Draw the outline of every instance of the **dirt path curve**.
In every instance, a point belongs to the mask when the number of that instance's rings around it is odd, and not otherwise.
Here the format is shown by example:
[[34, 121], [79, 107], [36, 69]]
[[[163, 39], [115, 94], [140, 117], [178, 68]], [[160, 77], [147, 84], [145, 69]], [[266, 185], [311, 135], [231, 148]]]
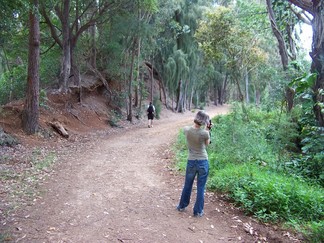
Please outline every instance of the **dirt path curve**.
[[[212, 196], [206, 196], [205, 216], [201, 218], [192, 217], [191, 203], [187, 211], [181, 213], [175, 210], [182, 188], [183, 176], [169, 169], [170, 163], [170, 152], [169, 145], [175, 140], [180, 128], [187, 124], [191, 124], [194, 114], [189, 112], [182, 115], [174, 115], [169, 113], [158, 120], [154, 120], [154, 128], [141, 127], [107, 137], [99, 137], [97, 141], [91, 143], [71, 157], [63, 159], [54, 173], [44, 186], [44, 194], [31, 205], [25, 208], [21, 216], [15, 224], [16, 231], [14, 235], [17, 242], [148, 242], [254, 242], [253, 237], [245, 232], [242, 227], [236, 227], [239, 223], [238, 217], [222, 208], [222, 202], [217, 200]], [[228, 107], [206, 109], [212, 116], [226, 112]]]

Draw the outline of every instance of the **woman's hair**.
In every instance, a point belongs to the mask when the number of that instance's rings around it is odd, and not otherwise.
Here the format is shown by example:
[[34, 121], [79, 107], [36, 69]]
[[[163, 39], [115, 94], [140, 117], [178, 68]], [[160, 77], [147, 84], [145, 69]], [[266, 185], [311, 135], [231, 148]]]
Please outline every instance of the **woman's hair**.
[[198, 111], [198, 112], [195, 117], [194, 120], [195, 123], [201, 126], [201, 125], [205, 125], [203, 124], [208, 125], [209, 123], [209, 119], [210, 121], [209, 115], [203, 111]]

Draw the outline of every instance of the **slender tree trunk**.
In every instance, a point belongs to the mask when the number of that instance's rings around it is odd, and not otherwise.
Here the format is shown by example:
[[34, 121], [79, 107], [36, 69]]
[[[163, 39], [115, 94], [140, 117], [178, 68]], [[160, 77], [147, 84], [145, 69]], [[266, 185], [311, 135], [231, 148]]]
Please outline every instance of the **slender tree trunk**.
[[246, 99], [246, 103], [248, 104], [250, 103], [249, 90], [249, 78], [247, 68], [245, 70], [245, 83]]
[[151, 74], [151, 78], [150, 93], [150, 101], [153, 102], [154, 94], [153, 96], [153, 92], [154, 76], [154, 71], [153, 56], [152, 59], [152, 63]]
[[128, 121], [132, 122], [132, 114], [133, 116], [132, 107], [132, 92], [133, 80], [134, 76], [133, 74], [135, 58], [135, 49], [134, 51], [136, 44], [136, 40], [134, 39], [132, 51], [131, 63], [129, 79], [128, 96], [128, 102], [129, 112], [127, 118]]
[[194, 90], [192, 86], [190, 96], [189, 106], [189, 110], [191, 110], [191, 106], [193, 103], [192, 104], [193, 100]]
[[96, 65], [97, 54], [96, 45], [96, 24], [94, 24], [94, 25], [90, 27], [91, 43], [91, 48], [90, 63], [92, 67], [96, 69], [97, 68]]
[[222, 106], [225, 102], [226, 104], [227, 98], [227, 92], [226, 94], [228, 79], [228, 74], [226, 73], [223, 83], [221, 90], [222, 90], [221, 92], [220, 99], [220, 103]]
[[311, 56], [313, 61], [312, 63], [311, 70], [313, 72], [317, 72], [318, 74], [315, 84], [313, 88], [314, 92], [314, 96], [313, 99], [315, 103], [314, 110], [315, 115], [320, 127], [324, 127], [324, 118], [323, 109], [320, 105], [324, 103], [324, 96], [320, 92], [320, 90], [324, 90], [324, 63], [323, 61], [324, 51], [324, 2], [323, 1], [312, 1], [318, 3], [314, 7], [314, 17], [312, 25], [313, 29], [313, 40]]
[[63, 45], [63, 57], [61, 71], [59, 85], [59, 90], [64, 93], [67, 92], [68, 86], [68, 82], [71, 71], [71, 42], [70, 35], [69, 16], [70, 0], [64, 0], [63, 12], [62, 21], [62, 25]]
[[272, 5], [271, 0], [266, 0], [268, 11], [270, 21], [273, 33], [277, 39], [278, 43], [279, 51], [281, 58], [282, 65], [284, 70], [286, 70], [288, 67], [288, 54], [285, 43], [284, 39], [280, 31], [277, 26], [274, 13], [272, 7]]
[[296, 60], [297, 56], [296, 49], [296, 45], [293, 37], [294, 31], [294, 26], [290, 24], [287, 24], [286, 31], [287, 29], [288, 36], [289, 46], [290, 56], [292, 60]]
[[240, 84], [239, 78], [237, 77], [235, 77], [235, 81], [237, 88], [238, 94], [238, 98], [240, 102], [244, 102], [244, 96], [241, 89]]
[[33, 8], [30, 9], [29, 18], [30, 29], [29, 38], [29, 45], [28, 66], [27, 87], [25, 108], [23, 112], [22, 118], [22, 122], [24, 131], [28, 134], [33, 134], [37, 132], [39, 123], [38, 121], [39, 117], [39, 74], [40, 36], [39, 19], [37, 9], [38, 11], [39, 4], [38, 0], [31, 0]]
[[[142, 75], [144, 74], [140, 73], [138, 74], [140, 75], [139, 82], [139, 90], [140, 94], [139, 101], [140, 115], [141, 113], [142, 103], [143, 99], [144, 85], [142, 81], [143, 79]], [[144, 111], [145, 113], [145, 110]]]
[[323, 61], [324, 45], [324, 0], [288, 0], [290, 2], [311, 14], [313, 17], [312, 25], [313, 31], [313, 37], [312, 50], [310, 54], [312, 61], [311, 72], [318, 74], [315, 84], [313, 88], [314, 92], [313, 100], [315, 104], [314, 107], [314, 112], [316, 119], [321, 127], [324, 127], [324, 116], [321, 105], [324, 103], [324, 96], [319, 91], [324, 89], [324, 65]]
[[183, 93], [182, 104], [183, 109], [182, 110], [183, 112], [186, 111], [187, 107], [186, 106], [187, 100], [187, 96], [188, 82], [189, 84], [188, 78], [185, 82], [185, 85]]
[[213, 90], [212, 88], [213, 92], [213, 101], [214, 105], [216, 105], [217, 107], [218, 101], [218, 87], [216, 81], [214, 81], [213, 86]]
[[178, 111], [176, 112], [180, 112], [181, 108], [180, 107], [180, 101], [182, 93], [181, 94], [182, 90], [181, 92], [182, 85], [182, 81], [181, 78], [178, 82], [177, 92], [176, 101], [176, 108], [174, 108]]
[[139, 92], [140, 94], [139, 89], [140, 79], [139, 75], [140, 73], [140, 63], [141, 47], [141, 39], [139, 36], [138, 39], [137, 44], [138, 42], [137, 49], [137, 76], [136, 74], [137, 81], [135, 87], [135, 97], [134, 106], [137, 107], [138, 107], [139, 99]]
[[261, 96], [259, 87], [256, 86], [255, 89], [255, 102], [257, 107], [259, 107], [261, 102]]
[[[279, 51], [283, 68], [284, 71], [286, 71], [288, 67], [289, 61], [288, 52], [286, 46], [285, 41], [276, 23], [274, 11], [273, 12], [271, 0], [266, 0], [267, 4], [268, 12], [272, 30], [278, 42]], [[287, 111], [290, 112], [293, 107], [294, 103], [293, 104], [294, 93], [292, 89], [288, 87], [286, 89], [286, 95], [287, 107]]]

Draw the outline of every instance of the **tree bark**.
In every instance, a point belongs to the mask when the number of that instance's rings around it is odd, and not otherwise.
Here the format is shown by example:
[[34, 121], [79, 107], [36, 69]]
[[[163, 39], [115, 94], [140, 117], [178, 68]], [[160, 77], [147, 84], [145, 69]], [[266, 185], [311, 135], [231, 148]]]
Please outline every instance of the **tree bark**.
[[37, 11], [39, 7], [39, 3], [38, 0], [31, 0], [33, 8], [30, 9], [29, 18], [30, 29], [29, 38], [29, 45], [28, 66], [27, 87], [25, 108], [23, 112], [22, 118], [22, 122], [24, 131], [28, 134], [33, 134], [37, 132], [39, 124], [38, 120], [39, 118], [39, 73], [40, 39], [40, 33], [39, 20]]
[[246, 99], [246, 103], [248, 104], [250, 103], [249, 90], [249, 78], [247, 68], [245, 68], [245, 87]]
[[[282, 35], [277, 26], [274, 13], [272, 7], [272, 5], [271, 0], [266, 0], [267, 4], [268, 11], [269, 17], [271, 24], [272, 29], [275, 36], [277, 38], [280, 56], [284, 72], [288, 69], [289, 59], [288, 52], [286, 46], [285, 41]], [[291, 89], [290, 88], [286, 88], [286, 92], [285, 96], [287, 104], [287, 111], [290, 112], [293, 107], [294, 103], [293, 104], [294, 98], [294, 94], [293, 94]]]
[[135, 57], [136, 39], [135, 40], [134, 38], [133, 43], [131, 62], [130, 73], [129, 78], [128, 95], [128, 108], [129, 106], [127, 118], [128, 121], [132, 122], [132, 96], [133, 98], [132, 93], [133, 79], [134, 77], [133, 73], [134, 67]]
[[151, 76], [150, 91], [150, 101], [153, 102], [154, 94], [153, 96], [153, 91], [154, 75], [154, 67], [153, 62], [154, 58], [152, 56], [152, 61]]
[[137, 74], [136, 77], [137, 81], [135, 87], [135, 97], [134, 106], [137, 107], [139, 106], [139, 97], [140, 91], [139, 93], [140, 81], [140, 63], [141, 47], [141, 38], [139, 37], [137, 37], [138, 41], [137, 39], [137, 70], [136, 69]]
[[314, 109], [314, 113], [319, 126], [324, 126], [324, 115], [321, 107], [319, 103], [324, 103], [324, 96], [320, 92], [321, 89], [324, 89], [324, 65], [323, 61], [324, 57], [324, 5], [324, 1], [320, 0], [288, 0], [293, 4], [310, 13], [313, 17], [312, 23], [313, 33], [312, 51], [311, 51], [310, 55], [312, 58], [311, 72], [318, 74], [315, 84], [313, 88], [314, 93], [313, 100], [315, 104]]
[[311, 67], [311, 72], [317, 72], [318, 74], [315, 84], [313, 88], [314, 92], [314, 96], [313, 99], [315, 103], [314, 110], [315, 115], [318, 122], [320, 126], [324, 127], [324, 115], [321, 107], [319, 103], [324, 103], [324, 96], [319, 91], [324, 89], [324, 61], [323, 63], [324, 55], [324, 1], [313, 1], [314, 6], [313, 9], [314, 17], [312, 25], [313, 27], [313, 39], [311, 56], [313, 61]]
[[286, 70], [288, 67], [288, 54], [283, 36], [282, 35], [277, 26], [274, 13], [272, 7], [272, 5], [271, 0], [266, 0], [268, 11], [268, 13], [272, 29], [273, 32], [276, 38], [277, 38], [279, 51], [281, 58], [282, 65], [284, 70]]
[[61, 16], [62, 26], [63, 46], [63, 50], [62, 65], [59, 82], [59, 90], [64, 93], [67, 92], [68, 86], [68, 82], [71, 71], [71, 46], [69, 16], [70, 0], [64, 0], [63, 10], [63, 14]]
[[[57, 27], [51, 19], [50, 17], [53, 13], [46, 13], [46, 7], [44, 1], [41, 1], [41, 12], [51, 32], [51, 36], [55, 41], [62, 49], [62, 62], [60, 75], [59, 82], [59, 90], [65, 93], [68, 89], [69, 79], [73, 70], [74, 66], [72, 58], [74, 49], [79, 38], [81, 34], [96, 24], [100, 17], [107, 12], [107, 9], [115, 4], [119, 4], [114, 1], [89, 1], [85, 4], [82, 5], [83, 9], [79, 9], [78, 1], [71, 6], [71, 0], [60, 0], [55, 7], [55, 13], [59, 20], [62, 26]], [[81, 17], [86, 14], [93, 5], [95, 5], [94, 12], [91, 14], [89, 19], [82, 25]], [[69, 20], [73, 14], [69, 12], [71, 11], [75, 11], [75, 18], [71, 26]], [[60, 29], [61, 33], [59, 33], [58, 29]], [[78, 73], [77, 69], [74, 73]], [[75, 28], [75, 33], [72, 32]], [[62, 3], [63, 7], [60, 6]], [[97, 4], [100, 3], [100, 6]], [[97, 53], [93, 53], [94, 55]]]

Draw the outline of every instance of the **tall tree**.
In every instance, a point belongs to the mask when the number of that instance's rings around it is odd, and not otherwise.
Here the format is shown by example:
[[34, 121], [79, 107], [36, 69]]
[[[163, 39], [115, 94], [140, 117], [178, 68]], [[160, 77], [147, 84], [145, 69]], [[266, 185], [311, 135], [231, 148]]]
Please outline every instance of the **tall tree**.
[[323, 110], [324, 102], [324, 60], [324, 1], [320, 0], [288, 0], [293, 4], [298, 7], [307, 12], [313, 16], [312, 24], [313, 34], [313, 38], [312, 49], [310, 55], [312, 59], [311, 72], [318, 74], [316, 81], [313, 87], [314, 94], [313, 99], [315, 103], [314, 110], [315, 115], [318, 122], [320, 126], [324, 127], [324, 108]]
[[[42, 2], [41, 7], [41, 12], [50, 30], [52, 37], [62, 50], [62, 63], [59, 82], [59, 88], [62, 92], [66, 92], [68, 89], [69, 78], [73, 77], [76, 84], [80, 78], [76, 77], [79, 71], [73, 69], [77, 68], [74, 64], [74, 51], [81, 35], [92, 27], [97, 24], [101, 24], [107, 21], [109, 17], [107, 15], [108, 9], [112, 10], [109, 13], [123, 5], [128, 0], [118, 2], [106, 0], [102, 1], [91, 0], [85, 1], [60, 0], [55, 2], [54, 7], [47, 2]], [[60, 26], [55, 25], [58, 18]]]
[[40, 36], [39, 19], [39, 15], [38, 10], [39, 4], [38, 0], [31, 0], [31, 6], [29, 16], [29, 26], [30, 30], [29, 39], [29, 47], [28, 68], [27, 87], [25, 107], [23, 114], [22, 120], [24, 129], [27, 134], [33, 134], [37, 131], [38, 127], [39, 109], [39, 64], [40, 56], [39, 58], [40, 48]]
[[[133, 22], [135, 23], [129, 31], [130, 47], [129, 51], [131, 58], [130, 57], [131, 62], [130, 62], [128, 86], [128, 99], [127, 120], [132, 121], [133, 113], [133, 106], [138, 104], [138, 99], [137, 94], [138, 88], [138, 84], [134, 83], [134, 70], [139, 69], [140, 66], [137, 64], [135, 68], [135, 62], [140, 60], [141, 41], [143, 37], [147, 37], [147, 33], [145, 33], [145, 27], [148, 23], [152, 15], [157, 9], [157, 0], [138, 0], [134, 2], [132, 16], [133, 14]], [[133, 102], [133, 91], [135, 94], [135, 101], [133, 105]], [[140, 72], [136, 71], [137, 75]], [[135, 78], [138, 80], [138, 77]]]
[[287, 70], [289, 61], [288, 54], [284, 38], [277, 24], [275, 14], [272, 7], [272, 3], [271, 0], [266, 0], [268, 11], [271, 27], [274, 34], [276, 38], [277, 38], [279, 51], [281, 59], [281, 62], [284, 70]]

